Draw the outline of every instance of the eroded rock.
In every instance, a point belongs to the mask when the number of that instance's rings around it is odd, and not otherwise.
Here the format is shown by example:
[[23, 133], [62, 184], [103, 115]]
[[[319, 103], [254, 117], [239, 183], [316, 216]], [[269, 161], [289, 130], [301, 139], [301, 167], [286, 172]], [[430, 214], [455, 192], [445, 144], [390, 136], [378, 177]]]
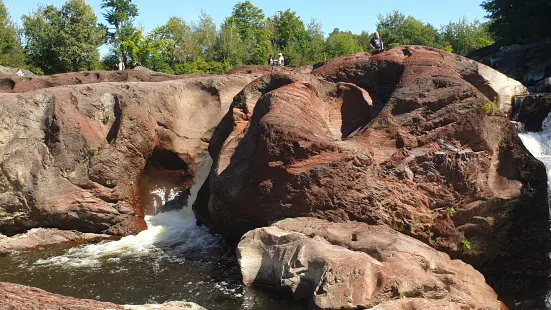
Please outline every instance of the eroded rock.
[[91, 242], [95, 242], [112, 238], [112, 236], [100, 234], [83, 233], [75, 231], [67, 231], [55, 229], [41, 228], [37, 228], [27, 231], [26, 233], [10, 237], [0, 235], [0, 256], [18, 251], [25, 251], [43, 248], [50, 246], [65, 245], [69, 244], [74, 245]]
[[[236, 249], [245, 285], [267, 285], [283, 291], [291, 291], [295, 298], [310, 300], [316, 309], [347, 309], [370, 308], [392, 300], [399, 300], [413, 298], [422, 300], [409, 302], [408, 309], [414, 309], [422, 304], [431, 304], [458, 309], [500, 309], [495, 292], [485, 282], [484, 277], [470, 266], [458, 260], [451, 260], [448, 255], [437, 251], [419, 241], [401, 234], [385, 226], [373, 226], [358, 222], [336, 223], [310, 218], [298, 218], [279, 221], [272, 226], [254, 230], [244, 235]], [[396, 301], [381, 308], [386, 310], [396, 306]]]
[[[546, 169], [525, 148], [502, 110], [493, 107], [493, 101], [464, 77], [471, 71], [480, 75], [480, 67], [467, 68], [474, 63], [436, 49], [419, 47], [400, 47], [374, 56], [359, 54], [338, 58], [313, 71], [313, 75], [269, 75], [250, 84], [238, 95], [211, 140], [209, 151], [215, 162], [211, 171], [208, 210], [214, 227], [232, 241], [248, 231], [282, 218], [308, 216], [338, 222], [353, 220], [373, 224], [384, 224], [474, 265], [493, 281], [506, 272], [509, 280], [532, 284], [526, 290], [541, 290], [548, 269], [546, 249], [549, 240]], [[344, 96], [337, 83], [348, 83], [368, 94], [372, 104], [366, 109], [366, 96]], [[343, 126], [347, 117], [351, 118], [352, 127]], [[525, 281], [526, 277], [539, 280]]]
[[212, 132], [226, 112], [234, 96], [257, 76], [251, 75], [229, 75], [225, 76], [182, 77], [178, 80], [154, 83], [104, 83], [50, 88], [21, 94], [0, 94], [0, 198], [0, 234], [13, 235], [37, 227], [48, 227], [85, 232], [121, 235], [134, 234], [145, 228], [139, 193], [142, 173], [151, 156], [157, 154], [167, 161], [158, 167], [162, 172], [194, 175], [198, 163], [202, 161]]
[[147, 310], [151, 309], [168, 310], [204, 310], [206, 309], [194, 303], [186, 302], [171, 302], [160, 305], [142, 305], [124, 306], [93, 300], [73, 298], [49, 293], [40, 289], [4, 282], [0, 282], [0, 308], [14, 310], [61, 310], [126, 310]]

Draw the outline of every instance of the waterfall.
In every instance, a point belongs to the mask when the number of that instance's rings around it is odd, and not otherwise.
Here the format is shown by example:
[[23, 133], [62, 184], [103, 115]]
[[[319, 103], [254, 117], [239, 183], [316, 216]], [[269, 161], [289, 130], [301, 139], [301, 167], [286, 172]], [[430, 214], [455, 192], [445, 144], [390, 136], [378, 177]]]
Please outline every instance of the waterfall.
[[520, 137], [523, 143], [530, 153], [545, 165], [547, 171], [548, 187], [548, 193], [551, 194], [550, 188], [551, 184], [550, 179], [551, 181], [551, 113], [550, 112], [542, 124], [542, 131], [538, 132], [527, 132], [519, 133], [519, 137]]
[[[38, 260], [34, 265], [57, 265], [63, 268], [88, 267], [95, 267], [107, 262], [114, 262], [125, 256], [133, 256], [173, 254], [184, 255], [191, 253], [198, 255], [220, 245], [220, 238], [211, 234], [206, 228], [197, 226], [195, 217], [192, 210], [192, 206], [197, 197], [199, 190], [207, 178], [212, 164], [212, 160], [209, 155], [199, 166], [186, 206], [179, 210], [167, 212], [145, 217], [148, 229], [134, 236], [128, 236], [116, 241], [87, 245], [70, 249], [64, 255]], [[162, 188], [157, 188], [151, 192], [165, 198], [166, 189]], [[171, 193], [168, 197], [172, 199], [177, 193]]]
[[[538, 132], [527, 132], [519, 133], [519, 136], [525, 146], [530, 152], [535, 157], [545, 165], [547, 173], [548, 193], [548, 199], [550, 207], [551, 205], [551, 113], [549, 113], [542, 124], [542, 131]], [[551, 292], [548, 292], [546, 299], [546, 308], [551, 310]], [[551, 217], [551, 207], [550, 209], [550, 219]], [[551, 257], [551, 252], [549, 256]]]

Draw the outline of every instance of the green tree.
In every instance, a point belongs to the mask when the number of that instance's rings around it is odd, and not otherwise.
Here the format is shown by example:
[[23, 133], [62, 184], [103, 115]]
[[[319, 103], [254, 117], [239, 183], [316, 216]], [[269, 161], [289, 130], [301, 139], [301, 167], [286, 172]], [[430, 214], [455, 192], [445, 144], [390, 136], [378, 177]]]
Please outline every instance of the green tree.
[[346, 55], [361, 52], [363, 51], [362, 47], [358, 44], [355, 36], [350, 32], [342, 32], [338, 29], [334, 29], [334, 30], [328, 37], [326, 43], [326, 50], [328, 57], [332, 58], [334, 57]]
[[306, 63], [315, 64], [321, 62], [326, 61], [325, 44], [324, 34], [322, 30], [322, 25], [316, 20], [312, 20], [307, 27], [307, 46], [305, 50], [304, 56], [306, 57]]
[[307, 45], [308, 34], [305, 25], [295, 12], [288, 9], [285, 11], [279, 11], [271, 18], [270, 22], [273, 26], [272, 31], [272, 36], [275, 49], [284, 53], [286, 60], [286, 65], [293, 66], [299, 66], [307, 63], [308, 59], [305, 54], [308, 44]]
[[551, 38], [551, 23], [549, 23], [549, 16], [551, 16], [551, 1], [547, 0], [486, 0], [481, 5], [488, 13], [487, 17], [491, 20], [489, 30], [499, 39], [505, 44], [514, 43], [520, 43], [528, 41]]
[[477, 20], [474, 20], [471, 24], [465, 17], [456, 22], [450, 22], [447, 26], [442, 27], [441, 32], [442, 39], [450, 44], [453, 52], [461, 55], [465, 55], [472, 51], [494, 44], [494, 42], [488, 30], [488, 24], [481, 23]]
[[194, 40], [198, 49], [196, 54], [201, 56], [208, 61], [210, 61], [214, 59], [215, 52], [214, 47], [216, 43], [217, 33], [216, 29], [216, 25], [213, 20], [212, 17], [202, 10], [199, 16], [199, 21], [193, 30], [194, 36]]
[[136, 29], [133, 24], [134, 18], [139, 15], [139, 11], [136, 5], [132, 3], [132, 0], [102, 0], [101, 8], [107, 10], [103, 15], [106, 20], [111, 27], [103, 25], [104, 28], [108, 30], [108, 41], [112, 46], [114, 53], [122, 57], [123, 61], [128, 64], [128, 52], [125, 46], [128, 46], [130, 39], [135, 35]]
[[239, 3], [234, 6], [232, 15], [225, 20], [224, 26], [229, 27], [229, 30], [236, 29], [239, 33], [246, 52], [243, 56], [244, 63], [249, 64], [263, 64], [266, 62], [268, 55], [271, 51], [270, 37], [270, 33], [267, 26], [265, 16], [263, 12], [260, 8], [256, 7], [249, 1]]
[[234, 66], [239, 66], [244, 64], [244, 56], [246, 52], [246, 49], [239, 31], [236, 25], [230, 23], [222, 25], [222, 26], [219, 32], [215, 49], [216, 49], [218, 55], [217, 57], [219, 61], [228, 62]]
[[21, 46], [21, 40], [18, 31], [10, 17], [7, 9], [2, 0], [0, 0], [0, 64], [2, 65], [16, 67], [21, 67], [25, 65], [25, 56], [24, 51]]
[[385, 44], [385, 48], [390, 48], [401, 45], [422, 45], [440, 48], [444, 47], [446, 45], [441, 40], [438, 32], [435, 27], [427, 23], [425, 23], [411, 16], [405, 16], [401, 13], [395, 10], [393, 13], [385, 15], [378, 15], [377, 29]]
[[99, 59], [98, 49], [104, 40], [105, 31], [97, 25], [97, 18], [91, 6], [87, 5], [84, 0], [69, 0], [59, 9], [51, 5], [39, 8], [33, 15], [23, 15], [24, 32], [26, 40], [25, 48], [29, 63], [33, 66], [40, 68], [46, 74], [74, 71], [89, 70], [94, 68]]

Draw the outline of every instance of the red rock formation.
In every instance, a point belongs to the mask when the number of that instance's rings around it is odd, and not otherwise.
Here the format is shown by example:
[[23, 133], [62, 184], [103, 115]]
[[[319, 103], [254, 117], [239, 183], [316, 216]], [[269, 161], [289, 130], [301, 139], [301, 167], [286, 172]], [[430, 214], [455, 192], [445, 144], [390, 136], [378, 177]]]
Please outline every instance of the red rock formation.
[[160, 169], [193, 174], [204, 153], [213, 130], [227, 110], [234, 96], [253, 79], [255, 75], [226, 75], [228, 76], [182, 77], [178, 80], [154, 83], [105, 83], [49, 88], [21, 94], [0, 94], [0, 233], [11, 235], [37, 227], [48, 227], [97, 233], [104, 232], [117, 235], [134, 234], [145, 228], [138, 185], [149, 158], [161, 158]]
[[[125, 70], [123, 71], [106, 71], [84, 72], [76, 72], [44, 76], [28, 76], [0, 75], [0, 92], [15, 93], [22, 93], [36, 90], [46, 88], [68, 85], [93, 84], [105, 82], [157, 82], [178, 79], [191, 76], [182, 76], [163, 74], [161, 73], [152, 75], [140, 70]], [[194, 75], [197, 77], [200, 75]]]
[[186, 302], [172, 302], [161, 305], [120, 306], [112, 303], [102, 302], [94, 300], [80, 299], [53, 294], [47, 292], [43, 290], [5, 282], [0, 282], [0, 309], [13, 310], [145, 310], [149, 309], [168, 310], [206, 310], [197, 304]]
[[368, 309], [385, 302], [409, 299], [417, 300], [407, 309], [424, 308], [420, 305], [435, 304], [436, 309], [501, 309], [496, 294], [485, 282], [484, 277], [470, 266], [458, 260], [451, 260], [448, 255], [437, 251], [417, 240], [399, 233], [386, 226], [373, 226], [358, 222], [335, 223], [309, 218], [299, 218], [280, 221], [270, 226], [251, 231], [244, 235], [236, 249], [245, 285], [266, 285], [285, 292], [290, 292], [297, 299], [310, 300], [316, 309]]
[[[419, 47], [400, 47], [372, 57], [364, 53], [336, 59], [313, 71], [313, 75], [277, 75], [265, 76], [246, 87], [235, 99], [230, 110], [213, 136], [209, 149], [215, 163], [211, 173], [209, 211], [213, 226], [234, 241], [247, 231], [286, 217], [311, 216], [335, 222], [352, 220], [375, 224], [387, 224], [396, 230], [415, 237], [456, 257], [465, 258], [491, 275], [501, 274], [507, 269], [521, 278], [523, 272], [546, 274], [545, 267], [535, 265], [544, 261], [545, 247], [535, 248], [547, 241], [547, 219], [546, 180], [544, 167], [527, 152], [503, 113], [491, 100], [461, 76], [471, 64], [477, 64], [435, 49]], [[529, 252], [520, 250], [521, 246], [530, 248]]]

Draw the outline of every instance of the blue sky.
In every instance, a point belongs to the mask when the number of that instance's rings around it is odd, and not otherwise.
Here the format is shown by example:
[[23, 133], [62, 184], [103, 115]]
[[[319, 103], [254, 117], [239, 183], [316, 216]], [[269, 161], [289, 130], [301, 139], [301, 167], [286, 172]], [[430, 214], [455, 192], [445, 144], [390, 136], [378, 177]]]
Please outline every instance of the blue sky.
[[[384, 14], [397, 10], [406, 15], [411, 15], [425, 22], [429, 22], [438, 28], [450, 21], [456, 21], [463, 16], [471, 20], [475, 19], [484, 20], [485, 12], [480, 6], [482, 0], [464, 0], [460, 1], [438, 0], [417, 0], [413, 1], [401, 0], [381, 0], [377, 1], [369, 0], [320, 0], [316, 1], [308, 0], [250, 0], [253, 4], [261, 8], [268, 17], [276, 12], [288, 9], [295, 10], [306, 24], [314, 18], [323, 24], [323, 30], [326, 34], [337, 28], [358, 33], [364, 30], [371, 32], [375, 30], [375, 26], [378, 14]], [[240, 1], [232, 0], [134, 0], [140, 11], [140, 15], [136, 20], [137, 24], [143, 27], [147, 32], [164, 23], [172, 16], [182, 17], [185, 21], [195, 21], [202, 8], [211, 16], [219, 26], [225, 18], [230, 15], [234, 5]], [[66, 0], [3, 0], [9, 10], [12, 17], [16, 22], [20, 23], [20, 17], [35, 10], [39, 4], [52, 4], [60, 7]], [[86, 0], [94, 8], [101, 22], [103, 19], [100, 8], [101, 0]]]

